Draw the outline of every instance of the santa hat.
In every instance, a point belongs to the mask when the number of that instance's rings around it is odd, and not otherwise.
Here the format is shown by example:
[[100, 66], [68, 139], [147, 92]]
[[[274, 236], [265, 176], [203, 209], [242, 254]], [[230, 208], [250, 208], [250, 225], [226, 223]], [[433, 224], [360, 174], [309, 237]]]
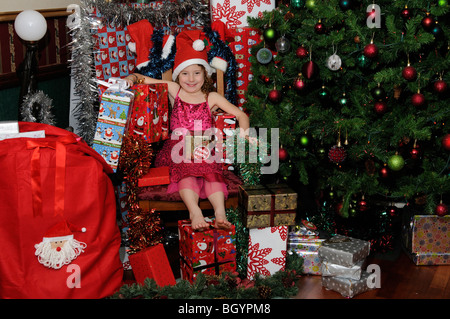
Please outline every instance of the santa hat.
[[172, 47], [175, 42], [175, 38], [173, 35], [167, 34], [169, 35], [164, 35], [163, 40], [163, 45], [161, 57], [162, 59], [166, 59], [169, 55], [171, 53]]
[[154, 30], [151, 24], [148, 20], [144, 19], [137, 22], [127, 26], [127, 29], [133, 41], [129, 43], [128, 46], [131, 51], [136, 53], [137, 58], [136, 60], [136, 64], [138, 68], [146, 66], [149, 62], [149, 57], [150, 51], [153, 45], [151, 38]]
[[43, 238], [43, 242], [50, 242], [68, 240], [73, 239], [73, 232], [86, 232], [86, 228], [80, 228], [73, 225], [63, 220], [48, 230], [45, 234]]
[[172, 79], [175, 81], [180, 72], [187, 67], [194, 64], [199, 64], [204, 66], [209, 76], [215, 71], [209, 64], [208, 60], [206, 47], [204, 41], [205, 38], [203, 33], [198, 30], [188, 30], [180, 32], [176, 38], [176, 54], [174, 60]]

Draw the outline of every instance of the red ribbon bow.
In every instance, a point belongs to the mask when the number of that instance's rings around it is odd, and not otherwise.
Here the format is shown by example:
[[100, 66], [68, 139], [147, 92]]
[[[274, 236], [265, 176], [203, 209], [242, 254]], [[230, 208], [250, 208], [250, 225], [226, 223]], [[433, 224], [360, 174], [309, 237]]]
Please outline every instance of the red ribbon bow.
[[66, 135], [58, 138], [56, 141], [28, 140], [27, 143], [27, 149], [34, 149], [31, 160], [31, 184], [32, 190], [33, 210], [34, 216], [42, 216], [42, 193], [40, 167], [40, 148], [50, 148], [56, 150], [55, 181], [55, 215], [59, 215], [63, 216], [64, 210], [65, 177], [66, 157], [66, 144], [74, 144], [78, 142], [73, 135]]

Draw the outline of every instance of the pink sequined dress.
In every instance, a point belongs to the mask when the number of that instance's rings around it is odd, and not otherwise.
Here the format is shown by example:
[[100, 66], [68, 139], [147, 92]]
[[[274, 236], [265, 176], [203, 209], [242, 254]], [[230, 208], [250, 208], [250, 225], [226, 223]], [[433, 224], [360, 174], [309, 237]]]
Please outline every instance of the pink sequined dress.
[[[170, 182], [167, 192], [170, 194], [178, 191], [182, 188], [189, 188], [195, 191], [202, 199], [206, 198], [212, 193], [219, 191], [224, 193], [226, 199], [228, 195], [226, 182], [223, 176], [222, 164], [215, 161], [209, 161], [202, 160], [201, 162], [173, 160], [171, 155], [173, 147], [177, 145], [184, 145], [183, 141], [185, 134], [192, 134], [193, 131], [199, 129], [199, 123], [201, 123], [201, 130], [213, 129], [215, 125], [215, 121], [212, 115], [207, 101], [197, 104], [192, 104], [182, 101], [179, 97], [178, 92], [174, 102], [170, 122], [171, 137], [165, 142], [163, 147], [156, 157], [155, 162], [155, 166], [169, 166], [170, 176]], [[183, 157], [183, 148], [181, 148], [178, 155]], [[172, 139], [174, 135], [178, 138], [174, 140]], [[180, 135], [178, 132], [184, 132]]]

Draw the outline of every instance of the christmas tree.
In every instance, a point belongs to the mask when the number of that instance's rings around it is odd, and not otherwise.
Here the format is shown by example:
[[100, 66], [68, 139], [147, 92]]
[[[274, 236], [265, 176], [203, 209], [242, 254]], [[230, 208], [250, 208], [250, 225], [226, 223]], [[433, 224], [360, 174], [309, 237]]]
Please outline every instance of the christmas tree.
[[265, 40], [251, 49], [251, 58], [253, 78], [248, 87], [245, 108], [249, 111], [252, 127], [280, 128], [280, 167], [278, 173], [279, 180], [294, 184], [305, 185], [318, 201], [318, 208], [327, 200], [341, 218], [353, 218], [381, 199], [389, 203], [421, 204], [422, 214], [446, 212], [445, 202], [450, 203], [450, 148], [449, 127], [450, 119], [449, 88], [450, 49], [449, 6], [446, 0], [375, 1], [339, 0], [286, 0], [273, 11], [264, 13], [262, 18], [249, 18], [250, 26], [261, 31]]

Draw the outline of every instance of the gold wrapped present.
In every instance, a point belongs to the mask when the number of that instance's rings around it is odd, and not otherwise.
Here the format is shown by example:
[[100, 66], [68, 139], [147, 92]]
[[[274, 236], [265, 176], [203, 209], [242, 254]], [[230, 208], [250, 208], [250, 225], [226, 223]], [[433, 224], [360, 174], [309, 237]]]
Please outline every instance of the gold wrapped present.
[[294, 225], [295, 221], [297, 204], [297, 193], [285, 184], [271, 184], [267, 185], [241, 185], [239, 188], [239, 205], [244, 211], [244, 225], [248, 228], [271, 227], [285, 225]]

